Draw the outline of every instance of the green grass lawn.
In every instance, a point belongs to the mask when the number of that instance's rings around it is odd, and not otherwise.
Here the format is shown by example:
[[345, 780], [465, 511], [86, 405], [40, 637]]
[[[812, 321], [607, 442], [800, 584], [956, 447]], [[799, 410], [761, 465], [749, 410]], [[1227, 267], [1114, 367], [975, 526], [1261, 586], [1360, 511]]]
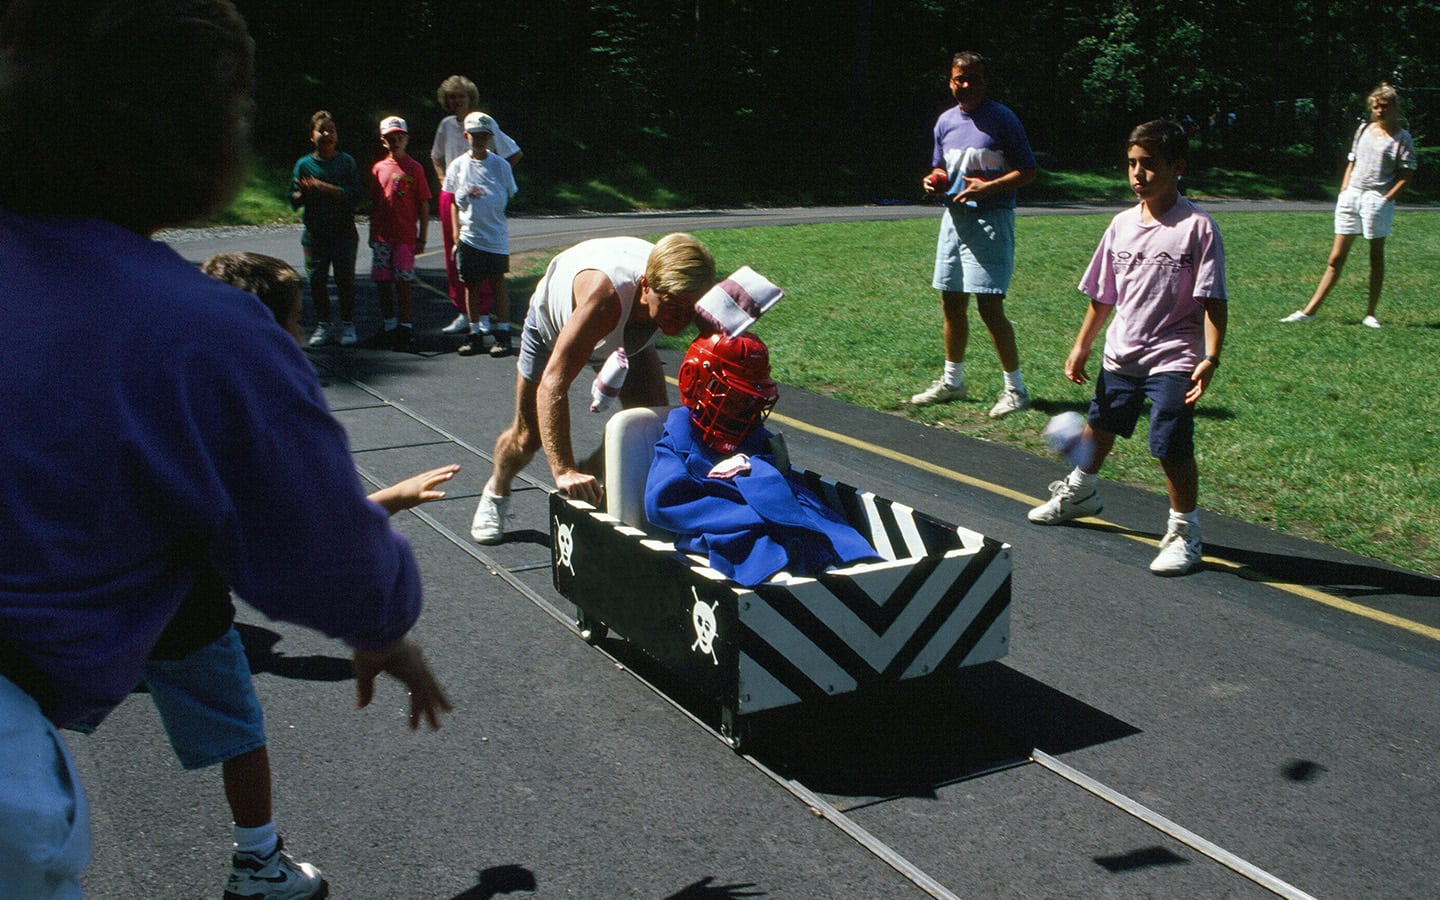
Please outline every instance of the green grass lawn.
[[[1197, 435], [1202, 507], [1432, 574], [1440, 574], [1435, 505], [1440, 498], [1440, 453], [1436, 408], [1440, 321], [1432, 287], [1440, 267], [1440, 211], [1401, 212], [1388, 243], [1387, 282], [1378, 315], [1385, 327], [1377, 331], [1360, 326], [1369, 267], [1363, 240], [1317, 322], [1284, 326], [1276, 320], [1304, 304], [1323, 268], [1332, 239], [1330, 213], [1235, 213], [1215, 215], [1226, 242], [1231, 311], [1222, 368], [1201, 405]], [[939, 297], [929, 286], [936, 223], [929, 220], [704, 231], [723, 273], [748, 263], [787, 289], [786, 299], [756, 327], [771, 349], [776, 378], [786, 384], [1040, 454], [1048, 452], [1039, 432], [1053, 413], [1087, 407], [1091, 389], [1070, 384], [1060, 371], [1087, 303], [1074, 288], [1108, 221], [1108, 215], [1019, 218], [1017, 268], [1007, 309], [1015, 325], [1033, 408], [996, 423], [986, 416], [1001, 379], [987, 333], [973, 312], [967, 374], [972, 400], [917, 410], [904, 401], [938, 375], [942, 362]], [[1134, 439], [1120, 442], [1106, 465], [1105, 477], [1164, 492], [1158, 466], [1147, 455], [1143, 424]], [[1101, 359], [1098, 345], [1091, 357], [1092, 377]]]

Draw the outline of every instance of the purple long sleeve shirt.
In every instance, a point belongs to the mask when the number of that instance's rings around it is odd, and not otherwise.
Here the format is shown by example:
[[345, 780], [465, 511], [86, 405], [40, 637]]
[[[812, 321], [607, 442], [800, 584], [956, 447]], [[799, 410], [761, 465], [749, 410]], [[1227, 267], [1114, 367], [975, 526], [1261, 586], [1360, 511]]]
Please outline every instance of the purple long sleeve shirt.
[[360, 649], [374, 649], [404, 636], [421, 611], [420, 579], [410, 547], [362, 491], [342, 428], [328, 412], [315, 374], [301, 351], [257, 299], [203, 275], [167, 247], [103, 221], [70, 219], [36, 220], [0, 210], [0, 332], [5, 334], [0, 394], [0, 643], [38, 670], [47, 690], [46, 714], [59, 725], [124, 699], [156, 639], [205, 564], [211, 564], [241, 598], [270, 617], [313, 627]]

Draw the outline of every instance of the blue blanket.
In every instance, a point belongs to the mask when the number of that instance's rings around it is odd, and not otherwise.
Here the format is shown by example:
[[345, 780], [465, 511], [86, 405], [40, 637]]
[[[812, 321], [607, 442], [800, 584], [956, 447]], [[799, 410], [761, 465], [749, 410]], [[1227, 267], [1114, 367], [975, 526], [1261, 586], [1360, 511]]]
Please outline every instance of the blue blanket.
[[795, 575], [814, 575], [830, 568], [881, 558], [865, 538], [803, 485], [797, 476], [777, 468], [774, 456], [764, 451], [771, 433], [761, 426], [736, 451], [749, 457], [749, 471], [727, 479], [708, 476], [722, 457], [701, 444], [693, 429], [688, 409], [680, 406], [669, 413], [662, 438], [657, 442], [644, 496], [647, 521], [676, 534], [676, 548], [707, 556], [710, 566], [744, 587], [759, 584], [783, 569]]

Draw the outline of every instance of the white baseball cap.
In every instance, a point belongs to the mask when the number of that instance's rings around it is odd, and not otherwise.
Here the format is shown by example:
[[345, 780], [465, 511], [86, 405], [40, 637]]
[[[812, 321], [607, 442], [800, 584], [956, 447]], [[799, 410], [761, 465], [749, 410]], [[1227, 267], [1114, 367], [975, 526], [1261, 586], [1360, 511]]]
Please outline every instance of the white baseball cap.
[[468, 133], [488, 133], [493, 135], [496, 130], [495, 120], [487, 114], [477, 111], [468, 113], [464, 121], [464, 130]]
[[381, 120], [380, 127], [380, 134], [383, 136], [395, 132], [409, 133], [406, 121], [402, 118], [397, 116], [389, 116]]

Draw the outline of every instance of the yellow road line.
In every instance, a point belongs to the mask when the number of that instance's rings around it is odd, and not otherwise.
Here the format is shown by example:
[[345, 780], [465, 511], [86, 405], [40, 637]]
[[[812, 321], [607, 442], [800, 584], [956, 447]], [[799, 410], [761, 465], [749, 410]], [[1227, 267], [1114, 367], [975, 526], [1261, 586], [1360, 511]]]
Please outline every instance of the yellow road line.
[[[1202, 561], [1211, 566], [1307, 600], [1400, 629], [1431, 640], [1440, 641], [1440, 629], [1363, 605], [1307, 586], [1278, 580], [1249, 567], [1216, 557], [1204, 556]], [[1044, 500], [957, 472], [916, 457], [832, 431], [785, 415], [772, 413], [769, 421], [812, 434], [1015, 501], [1029, 507], [1039, 505]], [[1100, 523], [1125, 537], [1148, 545], [1157, 546], [1158, 542], [1096, 517], [1088, 517], [1082, 521]]]

